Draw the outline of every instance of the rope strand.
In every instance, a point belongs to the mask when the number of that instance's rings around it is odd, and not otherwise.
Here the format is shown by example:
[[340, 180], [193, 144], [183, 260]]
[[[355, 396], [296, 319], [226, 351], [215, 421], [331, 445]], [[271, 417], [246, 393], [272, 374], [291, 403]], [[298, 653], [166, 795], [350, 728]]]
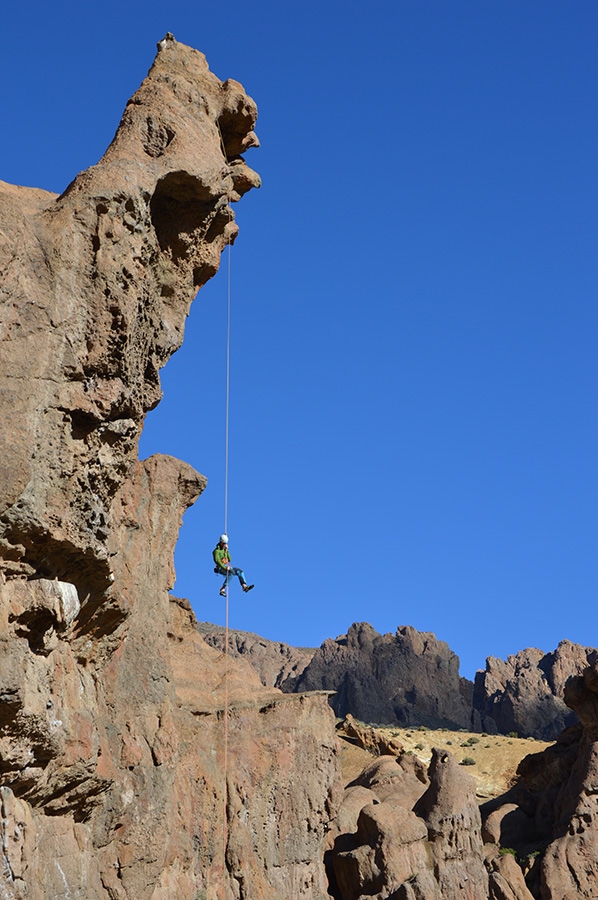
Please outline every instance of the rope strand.
[[[227, 868], [226, 860], [228, 837], [227, 812], [228, 798], [228, 784], [227, 780], [228, 766], [229, 710], [228, 660], [229, 640], [229, 577], [225, 578], [225, 618], [224, 679], [225, 687], [224, 710], [224, 742], [223, 765], [224, 775], [223, 798], [223, 859], [222, 882], [222, 898], [226, 900]], [[224, 509], [224, 534], [228, 534], [229, 465], [229, 431], [230, 397], [230, 357], [231, 335], [231, 235], [232, 213], [229, 195], [227, 199], [228, 219], [227, 287], [226, 367], [225, 435]], [[228, 163], [226, 151], [220, 128], [218, 125], [224, 160]]]

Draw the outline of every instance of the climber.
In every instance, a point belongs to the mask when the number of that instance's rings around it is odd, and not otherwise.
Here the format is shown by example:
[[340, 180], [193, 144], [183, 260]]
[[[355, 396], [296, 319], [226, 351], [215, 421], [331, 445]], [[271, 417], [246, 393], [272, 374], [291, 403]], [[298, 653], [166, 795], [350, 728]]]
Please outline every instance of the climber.
[[215, 564], [214, 573], [225, 576], [225, 580], [220, 592], [220, 596], [226, 596], [228, 584], [231, 578], [237, 576], [244, 592], [250, 591], [255, 586], [246, 584], [244, 573], [241, 568], [231, 568], [231, 559], [228, 547], [228, 535], [222, 534], [217, 545], [212, 553]]

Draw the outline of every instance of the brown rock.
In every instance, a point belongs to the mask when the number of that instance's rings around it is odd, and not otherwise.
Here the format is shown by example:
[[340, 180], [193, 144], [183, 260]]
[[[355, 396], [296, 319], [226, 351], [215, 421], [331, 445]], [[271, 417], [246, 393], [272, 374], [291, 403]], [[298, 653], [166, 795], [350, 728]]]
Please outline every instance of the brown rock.
[[144, 414], [160, 400], [159, 370], [182, 342], [184, 322], [196, 290], [218, 269], [220, 251], [237, 233], [228, 201], [260, 182], [237, 155], [240, 147], [254, 144], [255, 105], [236, 82], [221, 82], [210, 72], [203, 55], [166, 36], [145, 82], [128, 104], [115, 137], [100, 163], [77, 176], [61, 196], [0, 183], [0, 341], [1, 345], [0, 402], [4, 425], [0, 437], [3, 466], [0, 484], [0, 567], [8, 574], [44, 577], [74, 584], [89, 614], [114, 592], [108, 545], [115, 496], [133, 464]]
[[[276, 687], [291, 693], [297, 680], [311, 659], [315, 651], [292, 647], [284, 643], [270, 641], [252, 633], [233, 630], [229, 630], [229, 654], [245, 658], [256, 669], [263, 685], [267, 687]], [[205, 641], [211, 646], [223, 650], [225, 645], [225, 630], [221, 627], [202, 621], [198, 627]]]
[[401, 742], [394, 738], [390, 738], [385, 734], [369, 726], [365, 726], [355, 720], [349, 713], [337, 727], [337, 732], [344, 737], [376, 756], [389, 755], [397, 756], [402, 753], [403, 749]]
[[489, 861], [489, 900], [535, 900], [526, 883], [522, 870], [512, 854], [506, 854], [502, 856], [497, 855]]
[[393, 724], [422, 724], [432, 727], [468, 727], [471, 719], [471, 683], [459, 677], [459, 659], [446, 644], [430, 633], [421, 633], [408, 626], [400, 626], [395, 634], [379, 635], [368, 623], [356, 623], [340, 638], [324, 641], [295, 684], [295, 690], [331, 690], [337, 693], [330, 701], [338, 717], [344, 717], [349, 713], [363, 722]]
[[452, 755], [445, 750], [434, 748], [429, 771], [430, 786], [414, 807], [414, 812], [426, 822], [434, 863], [434, 871], [443, 898], [461, 897], [476, 900], [488, 895], [488, 876], [483, 863], [483, 845], [481, 835], [481, 818], [476, 799], [476, 787], [474, 779], [459, 766]]
[[237, 231], [228, 203], [259, 182], [237, 154], [257, 143], [253, 130], [257, 109], [236, 81], [220, 82], [208, 69], [204, 56], [166, 36], [147, 78], [127, 106], [116, 136], [100, 162], [74, 180], [62, 196], [0, 184], [0, 394], [2, 471], [0, 475], [0, 794], [4, 863], [0, 876], [0, 896], [17, 900], [76, 897], [94, 900], [249, 898], [323, 900], [327, 893], [322, 859], [326, 826], [336, 809], [336, 735], [326, 694], [287, 694], [264, 688], [251, 666], [205, 645], [188, 602], [169, 596], [174, 580], [173, 551], [183, 511], [201, 494], [206, 480], [186, 464], [162, 455], [138, 462], [137, 442], [145, 413], [160, 400], [159, 369], [182, 341], [184, 321], [197, 289], [216, 271], [223, 247]]
[[[525, 757], [518, 769], [518, 781], [508, 795], [485, 806], [485, 835], [515, 848], [521, 857], [533, 853], [527, 879], [533, 896], [541, 896], [545, 900], [589, 900], [596, 897], [596, 885], [598, 881], [598, 754], [598, 709], [596, 687], [596, 668], [593, 664], [579, 676], [570, 677], [564, 689], [565, 702], [579, 715], [580, 723], [565, 730], [554, 745], [539, 753]], [[490, 871], [491, 888], [498, 897], [511, 897], [499, 876], [505, 876], [505, 864], [516, 874], [512, 863], [493, 862]], [[511, 889], [516, 891], [511, 877]]]
[[334, 872], [343, 897], [349, 900], [382, 892], [387, 897], [415, 872], [428, 866], [428, 854], [425, 842], [427, 833], [425, 824], [397, 801], [390, 800], [385, 803], [363, 807], [359, 816], [354, 849], [338, 852], [334, 859]]
[[533, 737], [543, 740], [554, 740], [566, 726], [573, 725], [577, 718], [567, 707], [564, 698], [565, 684], [572, 675], [580, 675], [587, 666], [598, 659], [598, 651], [592, 648], [580, 646], [569, 641], [562, 641], [554, 652], [546, 654], [536, 648], [529, 648], [509, 657], [505, 661], [491, 657], [487, 658], [485, 670], [476, 674], [473, 702], [479, 730], [504, 733], [516, 732], [520, 737]]

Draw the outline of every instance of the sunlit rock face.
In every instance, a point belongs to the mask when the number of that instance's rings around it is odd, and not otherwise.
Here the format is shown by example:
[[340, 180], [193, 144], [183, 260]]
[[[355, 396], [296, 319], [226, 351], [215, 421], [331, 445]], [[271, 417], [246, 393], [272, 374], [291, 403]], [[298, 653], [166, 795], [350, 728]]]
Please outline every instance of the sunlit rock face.
[[[260, 182], [240, 155], [256, 144], [256, 106], [237, 81], [222, 82], [210, 72], [203, 55], [166, 35], [146, 80], [128, 103], [116, 135], [100, 162], [77, 176], [61, 196], [0, 183], [0, 715], [1, 896], [22, 900], [73, 897], [148, 900], [293, 896], [317, 900], [326, 895], [322, 852], [325, 824], [334, 809], [336, 766], [333, 716], [324, 695], [286, 695], [263, 686], [251, 667], [204, 644], [189, 605], [168, 595], [174, 581], [173, 551], [183, 511], [200, 496], [207, 480], [183, 462], [162, 455], [138, 462], [137, 445], [145, 414], [160, 401], [159, 370], [182, 342], [185, 319], [197, 290], [217, 271], [221, 250], [237, 233], [230, 204]], [[230, 706], [225, 767], [225, 696]]]

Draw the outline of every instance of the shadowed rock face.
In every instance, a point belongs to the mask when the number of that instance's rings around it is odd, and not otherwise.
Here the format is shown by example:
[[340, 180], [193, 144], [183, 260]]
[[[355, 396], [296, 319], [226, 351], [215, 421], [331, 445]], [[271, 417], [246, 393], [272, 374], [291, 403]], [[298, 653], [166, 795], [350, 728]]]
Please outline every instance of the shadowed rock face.
[[[209, 70], [203, 55], [166, 36], [146, 80], [128, 103], [116, 135], [100, 163], [78, 176], [61, 196], [0, 183], [0, 453], [0, 765], [1, 897], [19, 900], [78, 897], [88, 900], [205, 900], [289, 896], [318, 900], [326, 894], [322, 852], [325, 824], [334, 810], [335, 754], [334, 719], [325, 695], [286, 695], [264, 688], [252, 668], [205, 645], [188, 603], [168, 596], [174, 580], [173, 551], [183, 511], [199, 496], [207, 481], [188, 465], [165, 455], [138, 462], [137, 443], [145, 413], [160, 400], [159, 369], [182, 342], [185, 319], [196, 291], [218, 268], [220, 251], [237, 233], [229, 203], [260, 182], [239, 154], [255, 144], [256, 106], [236, 81], [221, 82]], [[227, 765], [224, 742], [225, 695], [229, 700]]]
[[474, 693], [475, 723], [479, 730], [504, 733], [515, 732], [522, 737], [533, 737], [547, 741], [556, 739], [563, 729], [577, 722], [576, 714], [567, 707], [564, 698], [565, 684], [571, 676], [580, 675], [587, 666], [598, 660], [598, 651], [563, 640], [554, 652], [546, 654], [536, 648], [529, 648], [509, 657], [505, 661], [491, 657], [487, 659], [485, 670], [476, 674]]
[[598, 664], [584, 668], [583, 675], [570, 677], [564, 689], [564, 700], [568, 707], [576, 712], [580, 721], [575, 725], [564, 730], [554, 745], [539, 753], [528, 756], [519, 764], [517, 781], [508, 793], [482, 806], [485, 840], [490, 844], [509, 846], [517, 850], [521, 859], [532, 853], [527, 880], [532, 895], [543, 900], [589, 900], [596, 897], [598, 872]]
[[338, 693], [330, 700], [338, 717], [343, 717], [349, 713], [364, 721], [388, 724], [424, 724], [430, 727], [469, 727], [471, 716], [471, 682], [459, 677], [459, 659], [444, 642], [438, 641], [433, 634], [420, 632], [409, 626], [400, 626], [395, 634], [379, 635], [368, 623], [356, 623], [340, 638], [325, 641], [315, 653], [303, 673], [293, 684], [292, 690], [333, 690]]

